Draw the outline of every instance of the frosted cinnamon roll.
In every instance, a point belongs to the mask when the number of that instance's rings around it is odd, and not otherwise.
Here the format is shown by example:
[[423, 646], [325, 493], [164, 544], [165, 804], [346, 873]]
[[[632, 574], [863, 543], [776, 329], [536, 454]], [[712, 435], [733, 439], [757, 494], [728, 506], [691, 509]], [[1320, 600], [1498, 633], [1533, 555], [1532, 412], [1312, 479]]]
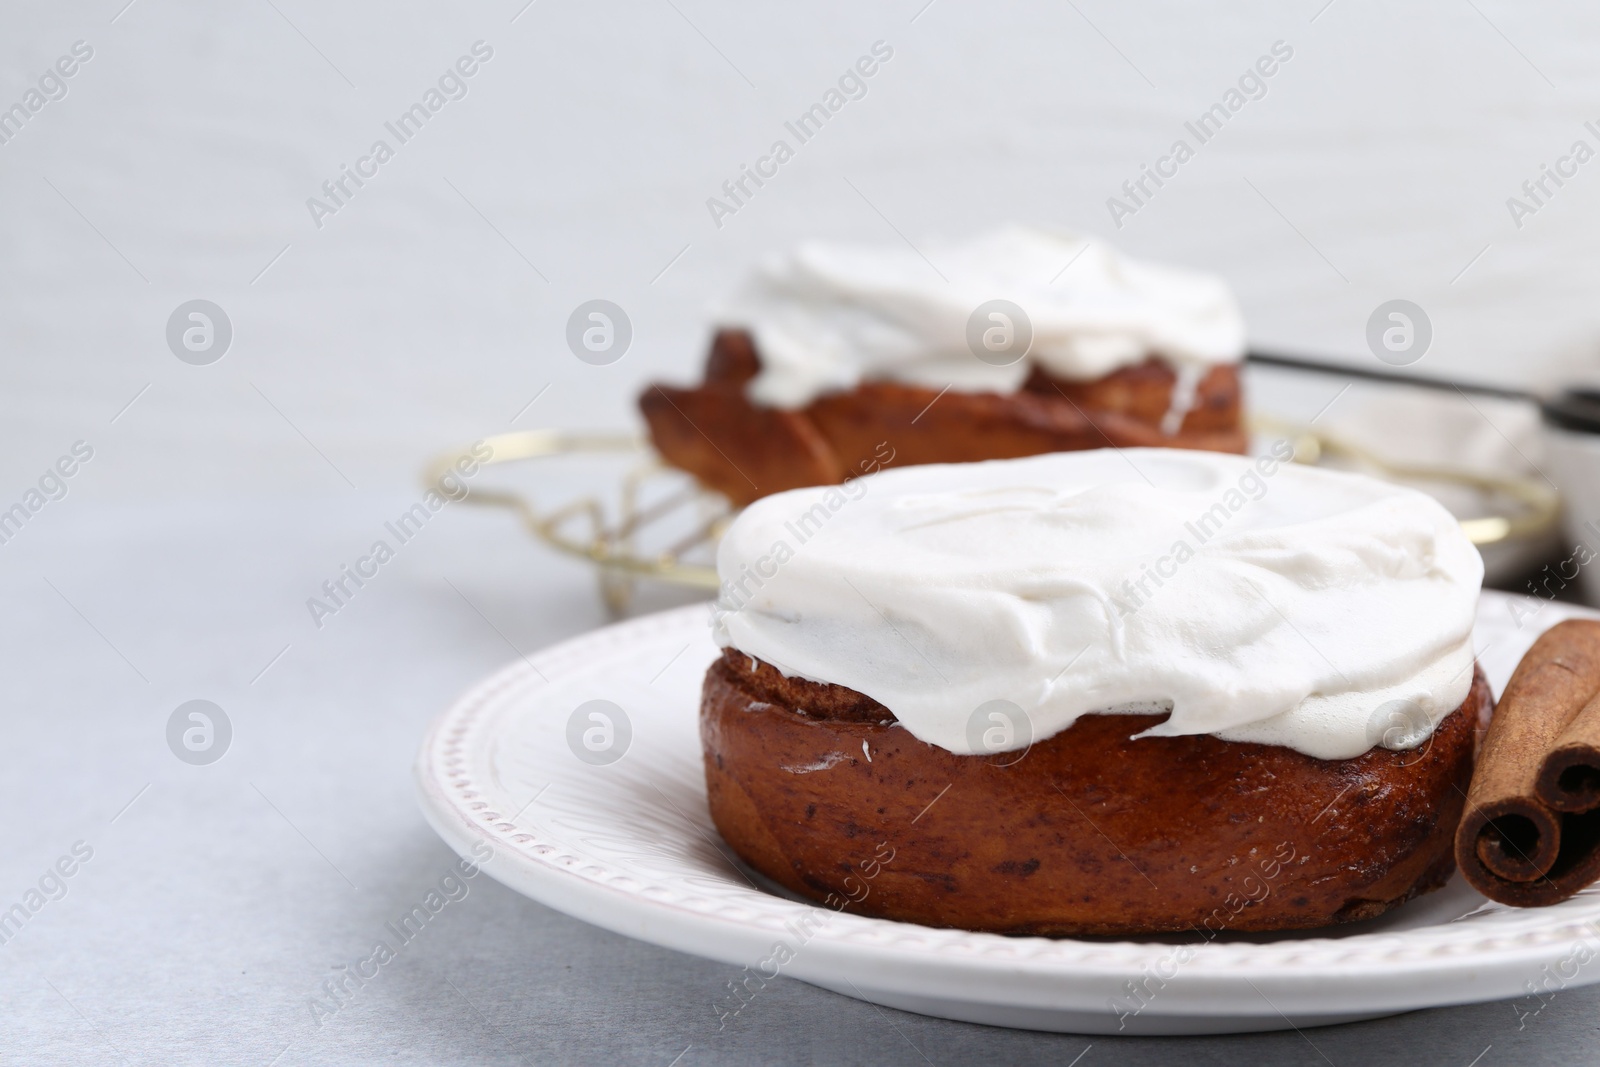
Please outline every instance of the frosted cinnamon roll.
[[[1471, 644], [1482, 561], [1451, 515], [1427, 495], [1355, 475], [1290, 465], [1286, 448], [1256, 459], [1176, 450], [1086, 451], [1007, 461], [886, 471], [836, 487], [796, 490], [755, 502], [732, 524], [719, 549], [715, 637], [726, 653], [707, 673], [701, 729], [712, 813], [723, 836], [753, 866], [794, 891], [882, 917], [982, 930], [1047, 934], [1288, 929], [1369, 917], [1443, 883], [1453, 870], [1451, 843], [1472, 769], [1475, 740], [1493, 705]], [[859, 900], [846, 891], [858, 842], [887, 842], [896, 856]]]
[[1133, 261], [1095, 238], [1012, 227], [960, 244], [927, 243], [926, 247], [807, 244], [763, 262], [734, 297], [723, 303], [703, 384], [691, 390], [652, 384], [639, 399], [655, 445], [664, 458], [740, 504], [786, 488], [836, 483], [861, 471], [863, 462], [882, 445], [893, 449], [898, 465], [979, 460], [1099, 447], [1161, 446], [1243, 452], [1239, 366], [1246, 346], [1243, 319], [1228, 286], [1214, 275]]

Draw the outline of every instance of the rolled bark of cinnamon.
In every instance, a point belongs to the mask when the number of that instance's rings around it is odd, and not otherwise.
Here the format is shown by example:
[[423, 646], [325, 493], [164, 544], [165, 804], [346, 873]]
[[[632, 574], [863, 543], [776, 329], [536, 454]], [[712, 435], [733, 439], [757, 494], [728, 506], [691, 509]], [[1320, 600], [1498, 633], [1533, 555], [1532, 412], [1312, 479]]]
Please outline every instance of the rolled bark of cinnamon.
[[1581, 812], [1600, 807], [1600, 695], [1596, 695], [1582, 708], [1557, 739], [1554, 747], [1543, 763], [1537, 786], [1538, 798], [1554, 810], [1564, 812]]
[[1500, 700], [1480, 751], [1455, 845], [1457, 863], [1468, 882], [1490, 899], [1516, 906], [1543, 906], [1563, 901], [1600, 876], [1600, 757], [1600, 732], [1600, 621], [1568, 620], [1546, 631], [1524, 656]]

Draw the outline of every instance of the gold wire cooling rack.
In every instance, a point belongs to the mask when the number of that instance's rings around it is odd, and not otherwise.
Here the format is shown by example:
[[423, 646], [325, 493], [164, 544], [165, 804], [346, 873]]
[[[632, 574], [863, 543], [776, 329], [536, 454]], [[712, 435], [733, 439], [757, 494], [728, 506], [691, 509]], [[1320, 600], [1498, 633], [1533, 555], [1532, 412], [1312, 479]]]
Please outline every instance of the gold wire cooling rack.
[[584, 433], [538, 429], [485, 437], [489, 460], [465, 448], [440, 455], [425, 469], [424, 484], [433, 488], [462, 461], [474, 461], [486, 466], [560, 457], [612, 458], [630, 460], [614, 492], [587, 494], [545, 511], [522, 491], [470, 484], [464, 503], [504, 508], [516, 513], [530, 533], [557, 551], [590, 561], [596, 568], [601, 594], [608, 608], [616, 615], [626, 611], [641, 577], [707, 590], [718, 588], [712, 552], [734, 512], [727, 501], [660, 463], [641, 436], [624, 433]]
[[[596, 567], [601, 594], [609, 610], [619, 615], [629, 607], [641, 578], [711, 591], [717, 588], [714, 547], [735, 513], [726, 500], [659, 462], [642, 436], [624, 433], [585, 433], [540, 429], [486, 437], [490, 459], [466, 449], [441, 454], [425, 469], [424, 484], [431, 488], [466, 459], [488, 466], [535, 460], [598, 458], [627, 461], [615, 490], [590, 492], [545, 511], [522, 491], [470, 483], [464, 503], [510, 509], [534, 536], [559, 552], [588, 561]], [[1555, 490], [1539, 481], [1449, 468], [1395, 463], [1339, 437], [1265, 416], [1250, 419], [1253, 432], [1287, 438], [1294, 444], [1296, 462], [1351, 467], [1407, 484], [1452, 486], [1481, 495], [1486, 513], [1460, 520], [1464, 532], [1479, 548], [1530, 541], [1550, 533], [1560, 515], [1560, 499]]]

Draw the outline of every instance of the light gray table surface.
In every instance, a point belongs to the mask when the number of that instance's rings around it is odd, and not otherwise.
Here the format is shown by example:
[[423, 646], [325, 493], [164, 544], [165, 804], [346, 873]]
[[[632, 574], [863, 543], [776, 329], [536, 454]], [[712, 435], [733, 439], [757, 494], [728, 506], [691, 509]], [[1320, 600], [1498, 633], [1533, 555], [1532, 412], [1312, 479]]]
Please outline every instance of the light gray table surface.
[[[1037, 1034], [948, 1022], [874, 1007], [784, 978], [722, 1032], [712, 1008], [737, 969], [626, 939], [554, 912], [482, 877], [335, 1016], [318, 1022], [309, 1004], [333, 969], [365, 953], [384, 925], [437, 880], [454, 857], [420, 817], [410, 767], [423, 728], [463, 688], [518, 654], [604, 622], [588, 572], [545, 553], [499, 513], [447, 509], [338, 615], [315, 629], [302, 601], [410, 498], [397, 496], [220, 501], [199, 507], [96, 506], [66, 498], [3, 548], [0, 677], [7, 679], [7, 744], [0, 749], [1, 907], [10, 906], [79, 840], [94, 854], [0, 951], [0, 1056], [12, 1063], [272, 1064], [415, 1063], [1016, 1063], [1116, 1063], [1549, 1064], [1591, 1062], [1600, 1053], [1595, 990], [1565, 991], [1531, 1017], [1532, 1002], [1482, 1004], [1306, 1032], [1208, 1038], [1136, 1039]], [[235, 727], [228, 753], [210, 766], [186, 766], [168, 748], [163, 729], [173, 708], [194, 697], [216, 701]]]

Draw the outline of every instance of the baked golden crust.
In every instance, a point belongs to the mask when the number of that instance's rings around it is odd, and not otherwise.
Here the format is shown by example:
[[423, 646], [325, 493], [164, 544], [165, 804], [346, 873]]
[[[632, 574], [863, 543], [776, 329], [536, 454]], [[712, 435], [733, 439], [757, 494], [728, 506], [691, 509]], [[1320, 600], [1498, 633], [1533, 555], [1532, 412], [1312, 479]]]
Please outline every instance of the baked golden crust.
[[1066, 382], [1035, 369], [1019, 391], [1011, 394], [957, 393], [887, 382], [868, 382], [848, 391], [826, 394], [798, 412], [753, 405], [745, 396], [745, 385], [759, 370], [759, 356], [748, 333], [726, 329], [715, 336], [703, 384], [690, 390], [651, 384], [639, 399], [655, 448], [664, 459], [741, 506], [768, 494], [798, 487], [835, 483], [886, 464], [885, 447], [894, 465], [975, 461], [1105, 447], [1175, 447], [1242, 453], [1248, 441], [1241, 424], [1241, 388], [1236, 366], [1215, 366], [1198, 384], [1194, 403], [1177, 434], [1164, 434], [1159, 426], [1170, 405], [1177, 375], [1154, 358], [1090, 382]]
[[1369, 918], [1444, 883], [1454, 870], [1452, 841], [1471, 775], [1476, 738], [1492, 710], [1492, 696], [1480, 670], [1463, 705], [1444, 719], [1425, 747], [1411, 751], [1371, 750], [1353, 759], [1325, 762], [1283, 747], [1227, 742], [1207, 735], [1129, 740], [1163, 716], [1090, 715], [1021, 754], [957, 755], [913, 738], [882, 705], [848, 688], [794, 680], [734, 649], [709, 669], [703, 688], [701, 730], [711, 814], [722, 837], [753, 867], [792, 891], [854, 912], [926, 925], [1013, 934], [1073, 935], [1284, 930]]

